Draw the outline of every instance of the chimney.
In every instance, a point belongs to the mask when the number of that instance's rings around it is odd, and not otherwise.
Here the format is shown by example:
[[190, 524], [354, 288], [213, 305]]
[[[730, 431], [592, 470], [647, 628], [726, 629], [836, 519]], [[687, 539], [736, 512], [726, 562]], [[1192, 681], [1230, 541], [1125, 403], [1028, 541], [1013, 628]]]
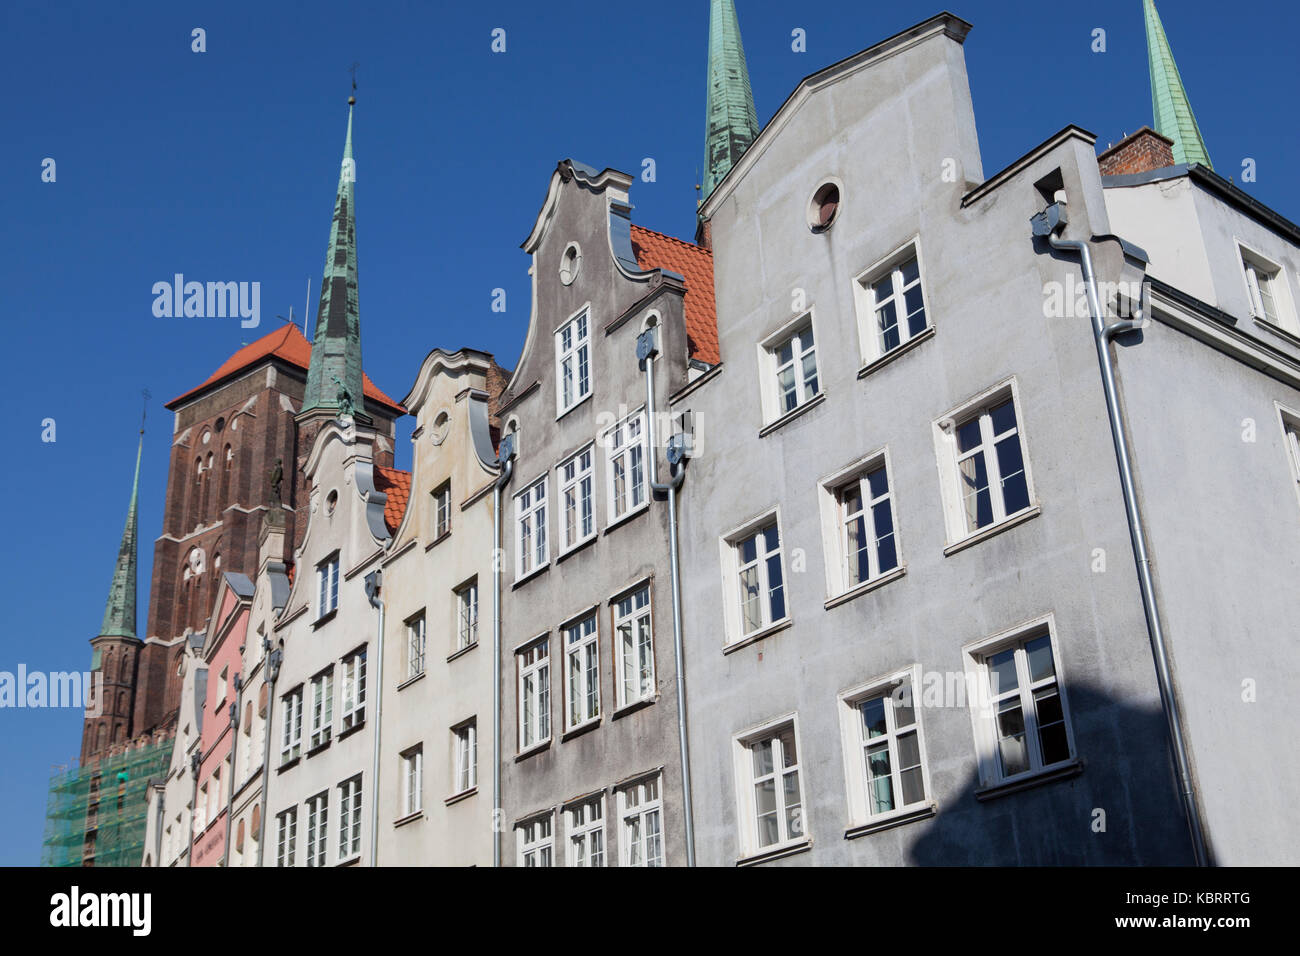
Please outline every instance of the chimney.
[[1172, 150], [1174, 141], [1145, 126], [1097, 156], [1101, 176], [1130, 175], [1175, 166]]

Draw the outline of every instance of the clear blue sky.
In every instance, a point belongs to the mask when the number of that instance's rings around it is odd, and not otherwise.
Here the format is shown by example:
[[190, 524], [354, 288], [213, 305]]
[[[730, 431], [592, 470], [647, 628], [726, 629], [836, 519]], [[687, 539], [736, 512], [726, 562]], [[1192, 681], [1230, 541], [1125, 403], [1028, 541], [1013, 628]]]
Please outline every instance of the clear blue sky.
[[[0, 670], [84, 670], [100, 623], [127, 503], [143, 387], [153, 391], [141, 484], [139, 629], [145, 628], [153, 540], [159, 534], [172, 418], [161, 404], [203, 380], [239, 345], [270, 330], [291, 305], [300, 318], [309, 276], [317, 296], [345, 126], [350, 64], [359, 60], [355, 143], [363, 347], [367, 371], [383, 390], [400, 399], [430, 347], [477, 346], [512, 368], [522, 346], [529, 310], [526, 257], [518, 247], [532, 225], [556, 161], [566, 157], [638, 173], [644, 157], [655, 158], [658, 182], [633, 186], [634, 221], [689, 239], [703, 142], [708, 4], [703, 0], [600, 6], [528, 2], [451, 4], [67, 3], [4, 1], [0, 16], [0, 68], [6, 116], [1, 154], [0, 307], [5, 338], [0, 357], [12, 418], [0, 484], [7, 507], [2, 565], [5, 617]], [[1086, 4], [961, 1], [951, 9], [975, 25], [965, 46], [986, 175], [1001, 168], [1070, 122], [1094, 131], [1103, 145], [1152, 121], [1141, 0], [1099, 0]], [[1239, 182], [1243, 157], [1255, 158], [1259, 180], [1243, 187], [1287, 217], [1300, 220], [1300, 192], [1293, 171], [1300, 133], [1295, 120], [1297, 7], [1279, 0], [1251, 4], [1249, 16], [1217, 3], [1163, 1], [1160, 12], [1216, 168]], [[738, 9], [760, 122], [766, 122], [802, 77], [940, 11], [936, 2], [738, 0]], [[49, 769], [78, 753], [82, 719], [74, 710], [0, 710], [0, 864], [38, 863]], [[178, 272], [194, 279], [260, 281], [262, 326], [244, 331], [234, 319], [155, 319], [150, 286]], [[494, 27], [507, 30], [507, 53], [489, 51]], [[207, 53], [190, 52], [193, 27], [205, 28]], [[41, 443], [41, 420], [57, 421], [57, 443]], [[57, 182], [41, 183], [43, 158], [57, 160]], [[495, 287], [507, 289], [507, 312], [489, 310]], [[791, 52], [794, 28], [806, 30], [807, 52]], [[1107, 52], [1090, 51], [1096, 27], [1106, 29]], [[401, 441], [398, 464], [409, 465], [409, 447]]]

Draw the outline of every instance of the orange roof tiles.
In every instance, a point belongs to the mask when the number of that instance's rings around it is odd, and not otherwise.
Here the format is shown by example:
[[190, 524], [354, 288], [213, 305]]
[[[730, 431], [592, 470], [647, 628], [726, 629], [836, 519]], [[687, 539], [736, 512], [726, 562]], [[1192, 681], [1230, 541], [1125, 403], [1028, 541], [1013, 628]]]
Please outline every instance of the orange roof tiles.
[[395, 533], [402, 520], [409, 501], [411, 481], [411, 472], [375, 465], [374, 470], [375, 484], [376, 490], [385, 493], [387, 497], [384, 514], [385, 523], [391, 533]]
[[717, 331], [717, 318], [713, 276], [712, 252], [699, 246], [632, 224], [631, 231], [633, 250], [641, 269], [661, 269], [679, 274], [685, 278], [686, 290], [683, 304], [690, 357], [712, 365], [720, 361]]
[[[211, 386], [267, 358], [278, 358], [305, 370], [309, 368], [310, 363], [311, 345], [295, 325], [287, 323], [234, 353], [204, 382], [167, 403], [166, 407], [171, 408]], [[396, 411], [405, 413], [405, 409], [396, 401], [377, 388], [363, 371], [363, 392], [366, 399], [374, 400]]]

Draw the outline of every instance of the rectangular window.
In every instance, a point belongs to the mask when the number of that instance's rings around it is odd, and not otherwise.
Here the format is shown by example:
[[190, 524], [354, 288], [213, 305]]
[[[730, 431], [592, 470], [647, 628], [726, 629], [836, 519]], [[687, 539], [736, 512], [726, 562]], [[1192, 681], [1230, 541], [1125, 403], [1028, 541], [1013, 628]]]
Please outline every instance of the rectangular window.
[[661, 777], [657, 775], [618, 790], [620, 821], [620, 849], [622, 865], [642, 867], [664, 867], [662, 827], [662, 805], [660, 793]]
[[898, 558], [891, 493], [886, 465], [882, 459], [837, 486], [834, 491], [837, 519], [837, 535], [842, 566], [841, 590], [846, 591], [876, 578], [898, 566]]
[[1283, 437], [1289, 460], [1293, 485], [1298, 495], [1300, 495], [1300, 418], [1279, 408], [1283, 430]]
[[519, 748], [521, 753], [550, 739], [550, 709], [549, 640], [544, 639], [517, 653], [519, 716]]
[[364, 722], [365, 716], [366, 684], [366, 649], [362, 648], [346, 657], [342, 660], [341, 730], [346, 731]]
[[916, 673], [914, 669], [855, 690], [841, 697], [842, 726], [849, 779], [850, 820], [863, 824], [925, 805], [928, 794], [927, 778], [919, 712], [913, 697]]
[[1252, 316], [1293, 332], [1300, 331], [1294, 316], [1283, 270], [1278, 264], [1271, 262], [1261, 255], [1238, 244], [1244, 276], [1246, 281]]
[[317, 566], [318, 583], [319, 609], [318, 617], [322, 617], [336, 609], [338, 604], [338, 590], [339, 558], [336, 554]]
[[310, 748], [313, 750], [329, 742], [331, 736], [333, 697], [333, 673], [331, 669], [312, 678], [311, 683], [311, 727]]
[[477, 642], [478, 610], [478, 586], [476, 577], [456, 591], [457, 619], [457, 650], [462, 650]]
[[808, 836], [804, 816], [799, 757], [794, 721], [790, 721], [738, 739], [738, 794], [741, 803], [742, 853], [747, 856], [806, 840]]
[[558, 470], [558, 484], [560, 499], [560, 550], [565, 552], [595, 535], [594, 512], [594, 446], [589, 446], [562, 463]]
[[567, 807], [567, 865], [573, 867], [603, 867], [605, 863], [604, 818], [604, 795], [598, 795]]
[[591, 394], [589, 313], [585, 309], [560, 328], [556, 333], [557, 392], [557, 415], [567, 411]]
[[567, 704], [566, 730], [599, 718], [599, 657], [597, 616], [594, 611], [586, 617], [561, 630], [565, 657], [565, 693]]
[[361, 853], [360, 837], [361, 833], [362, 787], [362, 779], [359, 775], [340, 784], [340, 805], [339, 844], [338, 858], [340, 863]]
[[422, 745], [418, 745], [401, 754], [402, 804], [402, 815], [406, 816], [419, 812], [422, 808], [423, 760]]
[[298, 758], [301, 752], [303, 690], [301, 686], [282, 697], [282, 748], [281, 759], [282, 765]]
[[476, 719], [471, 720], [453, 729], [454, 747], [454, 758], [453, 776], [455, 787], [454, 794], [464, 793], [477, 787], [477, 734]]
[[725, 593], [736, 622], [729, 637], [733, 641], [745, 638], [787, 618], [782, 550], [778, 520], [775, 515], [761, 521], [756, 529], [744, 531], [724, 541], [724, 558], [728, 567]]
[[516, 517], [518, 528], [517, 577], [521, 578], [546, 564], [549, 558], [547, 535], [546, 492], [547, 479], [543, 477], [516, 496]]
[[553, 867], [553, 814], [549, 813], [516, 827], [518, 854], [518, 865], [524, 867]]
[[294, 866], [295, 860], [297, 824], [297, 808], [293, 807], [277, 815], [277, 843], [276, 866], [281, 867], [289, 867]]
[[915, 243], [910, 245], [856, 279], [855, 292], [860, 337], [862, 341], [864, 363], [881, 358], [920, 335], [929, 327], [924, 298], [920, 265]]
[[450, 482], [446, 482], [432, 493], [434, 501], [433, 514], [434, 518], [433, 539], [437, 540], [450, 532], [451, 512], [451, 489]]
[[617, 601], [614, 606], [616, 669], [618, 676], [618, 706], [623, 707], [653, 697], [656, 691], [655, 680], [653, 634], [649, 585], [640, 588]]
[[646, 503], [644, 413], [638, 413], [617, 423], [605, 433], [604, 440], [607, 456], [607, 490], [609, 521], [614, 522]]
[[770, 380], [769, 389], [772, 395], [774, 408], [768, 419], [779, 418], [810, 401], [820, 393], [818, 369], [812, 323], [809, 319], [795, 328], [793, 332], [785, 333], [765, 346], [768, 361]]
[[426, 618], [424, 610], [406, 621], [407, 637], [407, 679], [423, 674], [425, 667], [426, 641]]
[[310, 867], [322, 867], [326, 866], [328, 810], [329, 792], [325, 791], [307, 800], [306, 865]]

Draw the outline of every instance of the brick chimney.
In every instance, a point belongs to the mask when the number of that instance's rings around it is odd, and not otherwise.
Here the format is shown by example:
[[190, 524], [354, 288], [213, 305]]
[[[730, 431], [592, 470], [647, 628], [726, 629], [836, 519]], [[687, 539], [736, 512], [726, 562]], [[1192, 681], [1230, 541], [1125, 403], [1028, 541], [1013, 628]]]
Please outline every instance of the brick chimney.
[[1136, 174], [1175, 165], [1172, 150], [1174, 141], [1145, 126], [1104, 151], [1097, 157], [1101, 176]]

